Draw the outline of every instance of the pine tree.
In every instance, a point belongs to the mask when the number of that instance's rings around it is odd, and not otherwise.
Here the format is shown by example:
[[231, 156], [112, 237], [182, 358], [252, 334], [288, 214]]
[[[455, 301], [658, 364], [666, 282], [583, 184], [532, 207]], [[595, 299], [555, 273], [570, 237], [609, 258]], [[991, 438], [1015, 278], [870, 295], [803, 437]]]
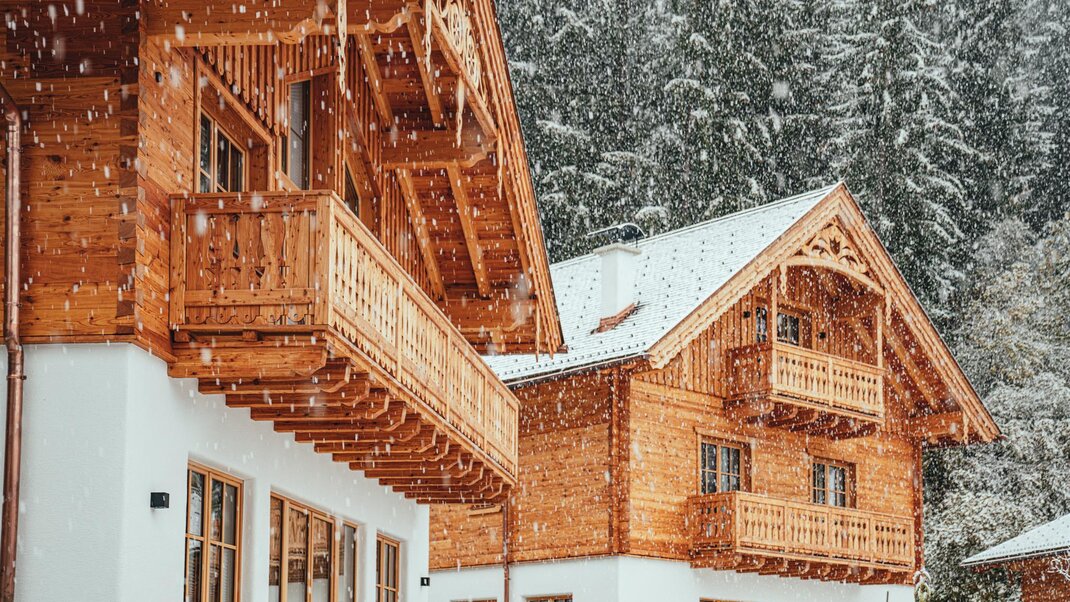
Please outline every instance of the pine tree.
[[1070, 208], [1070, 8], [1064, 1], [1036, 2], [1033, 8], [1035, 21], [1042, 44], [1036, 56], [1035, 69], [1039, 72], [1042, 122], [1042, 159], [1028, 216], [1033, 225], [1044, 224], [1047, 220], [1064, 215]]
[[955, 96], [947, 81], [950, 60], [946, 47], [923, 27], [935, 21], [934, 6], [923, 0], [847, 0], [836, 13], [834, 26], [838, 36], [831, 87], [838, 92], [833, 112], [836, 117], [838, 168], [856, 194], [897, 263], [931, 315], [947, 319], [946, 304], [964, 277], [958, 267], [964, 253], [962, 224], [969, 207], [961, 176], [952, 169], [971, 153], [954, 118]]
[[1065, 486], [1065, 468], [1070, 460], [1070, 439], [1064, 426], [1070, 422], [1070, 369], [1064, 359], [1070, 354], [1070, 334], [1065, 327], [1065, 317], [1070, 310], [1070, 292], [1065, 285], [1070, 268], [1070, 219], [1052, 223], [1039, 238], [1022, 220], [1008, 220], [997, 225], [979, 244], [972, 290], [964, 315], [971, 316], [958, 327], [956, 356], [1007, 438], [986, 446], [971, 446], [930, 453], [926, 460], [926, 559], [935, 577], [937, 599], [943, 602], [999, 602], [1015, 598], [1015, 580], [1001, 571], [977, 574], [958, 566], [962, 559], [1070, 511], [1070, 491]]

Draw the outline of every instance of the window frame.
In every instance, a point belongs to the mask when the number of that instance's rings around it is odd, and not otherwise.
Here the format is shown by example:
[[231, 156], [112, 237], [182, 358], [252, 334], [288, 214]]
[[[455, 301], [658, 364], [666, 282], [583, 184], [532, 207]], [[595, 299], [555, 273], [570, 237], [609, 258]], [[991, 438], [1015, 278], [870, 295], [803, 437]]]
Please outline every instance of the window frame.
[[[281, 501], [280, 527], [281, 531], [280, 552], [280, 573], [279, 577], [280, 599], [289, 602], [300, 602], [290, 599], [286, 593], [289, 577], [288, 565], [290, 544], [290, 531], [287, 520], [291, 510], [301, 511], [307, 518], [305, 585], [306, 589], [305, 602], [311, 602], [314, 567], [314, 520], [320, 520], [330, 525], [329, 542], [330, 561], [328, 590], [330, 602], [338, 600], [337, 588], [340, 575], [339, 570], [343, 568], [339, 552], [341, 548], [335, 543], [344, 544], [342, 535], [347, 526], [353, 528], [355, 537], [353, 566], [354, 574], [354, 599], [359, 599], [359, 566], [360, 552], [359, 545], [360, 525], [340, 518], [279, 493], [273, 491], [269, 497], [272, 502], [276, 500]], [[269, 530], [269, 550], [268, 559], [270, 588], [271, 538]]]
[[[202, 602], [208, 599], [211, 567], [211, 549], [214, 545], [233, 550], [235, 555], [233, 589], [235, 602], [241, 601], [242, 544], [244, 515], [243, 510], [244, 498], [243, 481], [231, 475], [213, 469], [205, 465], [190, 461], [187, 465], [186, 520], [184, 540], [183, 600], [189, 600], [189, 543], [192, 539], [201, 543], [201, 564], [199, 572], [199, 593], [197, 599]], [[226, 526], [221, 524], [219, 541], [214, 541], [211, 536], [211, 496], [212, 484], [217, 481], [223, 484], [224, 489], [228, 484], [236, 488], [235, 511], [234, 519], [235, 525], [234, 544], [226, 544], [223, 540]], [[195, 472], [204, 475], [201, 510], [201, 536], [191, 533], [190, 528], [191, 516], [192, 476]], [[225, 513], [221, 508], [221, 516], [225, 518]]]
[[[311, 137], [313, 129], [313, 112], [312, 107], [313, 85], [313, 78], [303, 73], [296, 77], [291, 76], [283, 80], [285, 88], [285, 115], [286, 119], [284, 132], [279, 136], [279, 165], [281, 175], [285, 177], [285, 182], [292, 186], [294, 190], [310, 190], [312, 186], [312, 152]], [[304, 172], [304, 186], [299, 182], [294, 180], [290, 174], [291, 161], [290, 152], [291, 148], [290, 143], [292, 128], [292, 87], [296, 85], [304, 85], [306, 94], [305, 113], [306, 126], [304, 136], [305, 167]]]
[[[697, 466], [697, 491], [699, 495], [709, 495], [721, 493], [730, 493], [734, 491], [748, 492], [750, 488], [750, 458], [749, 445], [743, 442], [700, 434], [697, 446], [698, 461]], [[738, 475], [721, 471], [721, 451], [724, 447], [739, 450], [739, 463], [740, 471]], [[704, 446], [713, 444], [716, 448], [715, 455], [717, 459], [716, 466], [713, 470], [706, 469], [704, 464], [705, 460]], [[720, 483], [722, 475], [737, 476], [739, 481], [739, 489], [727, 491], [720, 490]], [[713, 473], [718, 490], [708, 492], [704, 491], [706, 473]]]
[[[792, 311], [778, 311], [776, 318], [776, 342], [792, 345], [798, 347], [802, 347], [803, 337], [803, 320], [801, 315]], [[781, 329], [781, 325], [782, 321], [791, 324], [793, 321], [794, 327], [794, 341], [790, 337], [790, 328], [787, 336], [782, 336]]]
[[[198, 112], [197, 127], [197, 151], [196, 166], [197, 178], [195, 184], [197, 192], [203, 194], [222, 194], [236, 192], [244, 192], [245, 185], [248, 180], [249, 162], [247, 149], [237, 142], [237, 138], [223, 126], [218, 118], [201, 108]], [[241, 163], [236, 190], [229, 189], [233, 183], [229, 183], [226, 189], [221, 190], [219, 182], [219, 159], [218, 155], [221, 137], [227, 140], [232, 152], [237, 152], [241, 157]], [[201, 144], [203, 140], [203, 123], [205, 119], [211, 124], [211, 139], [209, 143], [209, 172], [206, 174], [201, 164]], [[201, 190], [201, 176], [208, 176], [210, 190], [206, 191]], [[232, 178], [234, 174], [228, 173]]]
[[[812, 457], [810, 463], [809, 477], [810, 503], [817, 505], [839, 508], [856, 508], [856, 468], [853, 463], [821, 457]], [[844, 473], [844, 505], [833, 504], [833, 495], [834, 491], [830, 486], [831, 467], [842, 469]], [[818, 465], [823, 466], [824, 476], [824, 488], [817, 488], [815, 481]], [[816, 498], [819, 491], [823, 493], [825, 498], [825, 502], [819, 502]], [[840, 493], [836, 489], [834, 493]]]
[[573, 602], [573, 594], [554, 594], [552, 595], [547, 595], [525, 596], [524, 599], [525, 602]]
[[[384, 602], [386, 592], [394, 593], [394, 602], [401, 602], [401, 542], [382, 533], [377, 533], [376, 540], [376, 602]], [[397, 584], [393, 587], [387, 586], [383, 580], [384, 571], [383, 567], [385, 556], [382, 551], [388, 547], [393, 547], [395, 556], [393, 581]]]

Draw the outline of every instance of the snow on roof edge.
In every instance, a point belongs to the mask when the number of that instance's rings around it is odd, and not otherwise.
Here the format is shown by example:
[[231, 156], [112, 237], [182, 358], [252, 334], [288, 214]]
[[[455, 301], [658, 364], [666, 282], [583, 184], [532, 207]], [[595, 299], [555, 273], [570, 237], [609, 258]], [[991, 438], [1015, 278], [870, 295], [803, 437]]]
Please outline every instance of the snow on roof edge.
[[964, 567], [973, 567], [997, 564], [1057, 554], [1061, 552], [1070, 551], [1070, 513], [1056, 519], [1032, 528], [1014, 537], [971, 556], [959, 564]]

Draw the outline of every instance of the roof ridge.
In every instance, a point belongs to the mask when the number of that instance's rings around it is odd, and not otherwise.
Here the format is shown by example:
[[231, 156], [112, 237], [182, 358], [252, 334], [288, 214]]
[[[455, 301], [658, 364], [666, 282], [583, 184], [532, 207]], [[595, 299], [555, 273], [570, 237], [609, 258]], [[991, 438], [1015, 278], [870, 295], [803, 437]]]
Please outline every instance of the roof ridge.
[[[644, 246], [652, 242], [675, 236], [731, 219], [774, 208], [801, 200], [806, 197], [822, 192], [822, 196], [827, 196], [830, 192], [843, 183], [843, 180], [839, 180], [833, 184], [813, 189], [784, 198], [706, 220], [638, 240], [635, 246]], [[594, 258], [596, 254], [592, 252], [550, 264], [551, 269], [559, 266], [563, 266]]]

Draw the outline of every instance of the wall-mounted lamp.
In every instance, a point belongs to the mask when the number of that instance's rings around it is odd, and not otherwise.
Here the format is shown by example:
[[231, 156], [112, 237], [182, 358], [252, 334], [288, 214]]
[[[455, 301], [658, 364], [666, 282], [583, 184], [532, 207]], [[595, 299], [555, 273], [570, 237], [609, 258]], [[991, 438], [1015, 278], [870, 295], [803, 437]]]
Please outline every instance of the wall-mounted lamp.
[[423, 587], [429, 587], [430, 585], [430, 577], [420, 577], [420, 586]]
[[164, 509], [169, 508], [169, 493], [165, 492], [152, 492], [150, 495], [150, 508], [155, 509]]
[[746, 311], [743, 311], [742, 315], [744, 319], [749, 318], [750, 318], [752, 312], [744, 310]]
[[822, 331], [818, 333], [818, 338], [821, 340], [825, 340], [827, 337], [827, 333], [823, 331]]

